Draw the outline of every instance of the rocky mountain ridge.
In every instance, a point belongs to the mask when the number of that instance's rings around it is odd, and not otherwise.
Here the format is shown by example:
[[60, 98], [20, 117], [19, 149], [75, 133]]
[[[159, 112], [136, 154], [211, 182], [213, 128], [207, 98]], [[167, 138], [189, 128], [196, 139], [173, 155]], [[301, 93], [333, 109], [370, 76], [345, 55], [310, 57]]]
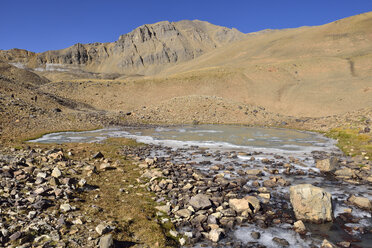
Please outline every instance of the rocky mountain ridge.
[[6, 51], [0, 51], [0, 58], [19, 66], [25, 66], [39, 70], [57, 70], [77, 68], [89, 71], [108, 73], [133, 74], [154, 74], [160, 71], [166, 65], [173, 64], [193, 59], [213, 49], [234, 41], [242, 39], [245, 35], [237, 30], [214, 25], [207, 22], [195, 20], [193, 21], [183, 20], [185, 21], [174, 22], [164, 21], [153, 24], [146, 24], [141, 26], [126, 34], [121, 35], [117, 41], [110, 43], [104, 43], [76, 44], [68, 48], [60, 50], [49, 51], [42, 53], [34, 53], [27, 51], [18, 49], [14, 49]]

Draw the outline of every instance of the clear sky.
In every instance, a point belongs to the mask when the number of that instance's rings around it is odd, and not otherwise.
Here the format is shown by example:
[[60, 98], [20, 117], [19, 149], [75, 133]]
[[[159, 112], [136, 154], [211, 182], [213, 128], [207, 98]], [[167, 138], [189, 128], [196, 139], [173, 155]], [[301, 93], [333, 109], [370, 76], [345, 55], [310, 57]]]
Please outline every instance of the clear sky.
[[185, 19], [197, 19], [207, 21], [217, 25], [236, 28], [245, 33], [257, 31], [264, 29], [279, 29], [306, 26], [320, 25], [346, 17], [366, 12], [372, 11], [372, 0], [221, 0], [0, 0], [0, 49], [21, 48], [36, 52], [66, 48], [76, 43], [111, 42], [116, 40], [122, 34], [127, 33], [141, 25], [165, 20], [172, 21], [177, 21]]

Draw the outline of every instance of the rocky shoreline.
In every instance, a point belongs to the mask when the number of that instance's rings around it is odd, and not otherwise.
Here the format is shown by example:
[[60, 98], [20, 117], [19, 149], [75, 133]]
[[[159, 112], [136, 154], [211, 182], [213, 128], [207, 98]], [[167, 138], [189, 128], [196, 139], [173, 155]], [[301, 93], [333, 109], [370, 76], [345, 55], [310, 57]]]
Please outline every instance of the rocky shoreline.
[[[136, 169], [132, 170], [130, 163], [123, 159], [114, 159], [113, 155], [105, 153], [107, 157], [100, 152], [91, 153], [95, 151], [89, 146], [71, 146], [72, 148], [59, 145], [52, 145], [40, 146], [36, 143], [29, 146], [10, 148], [1, 148], [0, 153], [0, 247], [114, 247], [160, 247], [173, 247], [172, 241], [168, 242], [164, 239], [162, 229], [152, 219], [153, 212], [152, 208], [143, 210], [152, 201], [140, 189], [138, 185], [134, 186], [137, 173]], [[116, 206], [123, 206], [125, 214], [116, 213], [111, 210], [120, 209]], [[148, 238], [140, 232], [147, 232], [155, 237]], [[131, 204], [130, 199], [134, 199], [135, 208]], [[141, 231], [136, 225], [142, 225]], [[118, 178], [118, 173], [123, 175]]]
[[[0, 202], [1, 210], [0, 243], [5, 247], [121, 247], [124, 241], [130, 247], [173, 247], [178, 245], [171, 240], [176, 240], [179, 245], [189, 247], [292, 247], [301, 244], [307, 247], [366, 247], [365, 243], [371, 240], [372, 229], [370, 224], [372, 208], [368, 193], [372, 183], [371, 163], [366, 159], [345, 157], [339, 154], [329, 154], [322, 152], [312, 152], [311, 158], [289, 157], [268, 153], [209, 150], [201, 147], [175, 148], [153, 145], [128, 146], [122, 144], [117, 153], [120, 158], [128, 159], [133, 165], [133, 170], [118, 160], [107, 157], [102, 153], [82, 157], [75, 157], [76, 150], [47, 145], [40, 148], [37, 144], [18, 148], [2, 148], [0, 158]], [[161, 226], [169, 240], [165, 243], [145, 241], [121, 233], [130, 233], [128, 227], [133, 221], [110, 217], [110, 205], [103, 207], [107, 200], [102, 196], [112, 192], [112, 201], [120, 201], [124, 195], [139, 199], [147, 194], [156, 205], [146, 216], [149, 222]], [[347, 196], [345, 192], [329, 194], [333, 205], [331, 209], [316, 198], [310, 198], [303, 192], [299, 194], [302, 202], [308, 199], [311, 210], [297, 206], [290, 188], [296, 185], [306, 185], [306, 180], [317, 187], [308, 191], [310, 195], [323, 187], [351, 187]], [[115, 188], [102, 189], [111, 179], [120, 181]], [[338, 228], [342, 241], [328, 232], [331, 226]], [[133, 182], [121, 182], [128, 180], [128, 171], [135, 171]], [[315, 231], [322, 228], [328, 224], [328, 231], [320, 235]], [[353, 187], [364, 187], [366, 191], [352, 192]], [[312, 161], [318, 161], [315, 168], [307, 166]], [[327, 210], [326, 217], [322, 217], [324, 206]], [[309, 216], [301, 218], [301, 214], [311, 212]], [[250, 158], [242, 162], [241, 156]], [[268, 233], [275, 228], [278, 232]], [[286, 233], [284, 238], [281, 232]]]
[[[301, 170], [293, 164], [302, 163], [294, 158], [290, 161], [285, 161], [284, 157], [276, 156], [272, 159], [263, 159], [259, 162], [255, 161], [255, 157], [261, 153], [240, 154], [235, 152], [212, 152], [194, 147], [192, 155], [200, 154], [207, 159], [197, 162], [190, 158], [183, 157], [190, 162], [180, 163], [175, 162], [175, 158], [185, 156], [182, 149], [174, 149], [157, 146], [150, 146], [139, 150], [129, 152], [135, 154], [140, 161], [139, 166], [143, 171], [141, 183], [145, 184], [148, 190], [155, 193], [157, 202], [162, 204], [158, 209], [159, 221], [163, 223], [171, 222], [178, 230], [170, 233], [183, 245], [194, 247], [204, 246], [223, 247], [287, 247], [297, 245], [282, 238], [273, 236], [271, 240], [263, 242], [270, 244], [266, 246], [260, 242], [261, 233], [255, 231], [245, 234], [250, 236], [249, 242], [237, 239], [236, 230], [247, 225], [253, 225], [263, 229], [279, 226], [285, 226], [295, 237], [297, 232], [304, 239], [305, 247], [319, 247], [322, 243], [321, 237], [312, 237], [309, 230], [301, 220], [311, 222], [323, 223], [332, 221], [344, 231], [345, 240], [341, 240], [334, 245], [341, 247], [365, 247], [358, 245], [359, 240], [354, 237], [372, 234], [371, 226], [366, 227], [358, 226], [350, 229], [349, 224], [358, 224], [361, 219], [352, 214], [355, 207], [365, 209], [369, 215], [368, 221], [371, 217], [371, 203], [368, 198], [351, 195], [346, 197], [342, 204], [346, 206], [343, 213], [334, 216], [330, 202], [331, 196], [329, 192], [328, 206], [323, 206], [322, 200], [317, 199], [315, 192], [320, 191], [320, 199], [324, 190], [318, 187], [314, 187], [299, 193], [300, 197], [299, 202], [293, 201], [288, 189], [293, 184], [286, 178], [296, 176], [314, 178], [315, 176], [341, 183], [370, 186], [372, 182], [370, 162], [365, 160], [366, 165], [362, 167], [357, 166], [351, 159], [341, 156], [328, 158], [330, 154], [313, 153], [314, 159], [319, 160], [315, 169], [305, 167]], [[247, 164], [241, 167], [227, 166], [208, 162], [214, 158], [221, 159], [221, 157], [235, 158], [240, 155], [251, 156], [251, 165]], [[329, 247], [330, 243], [326, 239], [334, 239], [324, 234], [323, 247]], [[263, 163], [264, 169], [252, 169], [254, 163]], [[162, 151], [163, 156], [153, 158], [154, 151]], [[327, 218], [321, 218], [325, 207], [327, 212]], [[336, 195], [332, 197], [333, 204], [340, 198]], [[298, 212], [311, 216], [302, 218]], [[308, 188], [305, 183], [297, 186]], [[295, 216], [292, 208], [297, 208]], [[304, 207], [304, 201], [309, 201]]]

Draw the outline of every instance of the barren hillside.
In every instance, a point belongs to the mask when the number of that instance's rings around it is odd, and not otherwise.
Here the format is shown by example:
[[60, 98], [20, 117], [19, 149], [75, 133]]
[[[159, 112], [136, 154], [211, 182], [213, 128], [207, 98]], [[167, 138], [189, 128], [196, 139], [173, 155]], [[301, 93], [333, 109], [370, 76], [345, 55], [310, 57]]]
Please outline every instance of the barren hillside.
[[111, 43], [78, 44], [67, 49], [36, 54], [21, 50], [2, 51], [1, 56], [18, 66], [26, 65], [39, 74], [54, 82], [41, 86], [44, 91], [91, 105], [98, 109], [119, 112], [138, 110], [171, 103], [173, 98], [195, 100], [194, 96], [213, 96], [228, 102], [233, 102], [241, 105], [260, 106], [273, 113], [298, 117], [318, 117], [343, 114], [372, 106], [372, 11], [319, 26], [258, 32], [245, 35], [236, 30], [224, 28], [200, 21], [162, 22], [142, 26], [127, 34], [121, 36], [118, 41]]

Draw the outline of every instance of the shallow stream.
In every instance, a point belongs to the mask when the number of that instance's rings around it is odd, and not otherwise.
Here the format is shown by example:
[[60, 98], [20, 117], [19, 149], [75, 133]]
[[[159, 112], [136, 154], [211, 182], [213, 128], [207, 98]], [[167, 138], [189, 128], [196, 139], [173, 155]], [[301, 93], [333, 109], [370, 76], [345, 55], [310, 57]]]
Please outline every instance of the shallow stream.
[[[286, 239], [292, 247], [310, 247], [314, 245], [319, 245], [324, 238], [336, 243], [344, 240], [351, 241], [355, 247], [372, 247], [372, 228], [371, 213], [346, 204], [345, 201], [351, 194], [355, 194], [372, 199], [372, 187], [367, 185], [355, 185], [346, 183], [340, 180], [328, 180], [315, 166], [315, 158], [332, 155], [341, 157], [341, 153], [335, 145], [335, 141], [316, 133], [284, 129], [218, 125], [199, 125], [195, 126], [182, 126], [139, 128], [130, 127], [124, 128], [112, 128], [81, 132], [65, 132], [48, 134], [30, 142], [49, 143], [86, 142], [98, 142], [110, 137], [120, 137], [131, 138], [143, 143], [162, 146], [152, 152], [151, 156], [164, 157], [171, 157], [171, 160], [177, 163], [190, 163], [201, 170], [208, 171], [212, 166], [220, 164], [235, 168], [228, 173], [224, 170], [220, 172], [225, 174], [226, 178], [240, 177], [238, 171], [243, 168], [252, 169], [262, 169], [263, 173], [262, 180], [268, 179], [272, 174], [268, 173], [268, 169], [273, 169], [264, 161], [268, 159], [277, 163], [291, 163], [295, 169], [303, 173], [286, 175], [283, 167], [278, 167], [278, 174], [294, 185], [302, 183], [309, 183], [325, 189], [333, 195], [335, 223], [316, 225], [305, 224], [311, 232], [301, 237], [292, 230], [292, 226], [288, 224], [278, 224], [265, 229], [260, 228], [254, 225], [238, 226], [230, 235], [248, 245], [252, 242], [258, 243], [267, 247], [277, 247], [272, 240], [274, 236]], [[358, 220], [351, 224], [340, 223], [337, 217], [347, 208], [352, 208], [352, 216]], [[277, 187], [274, 191], [282, 198], [288, 197], [289, 187]], [[250, 234], [253, 231], [258, 231], [262, 234], [260, 240], [253, 240]], [[170, 155], [170, 151], [177, 151], [177, 156]], [[279, 207], [279, 199], [274, 197], [269, 201], [278, 201]], [[361, 229], [370, 231], [361, 233]]]

